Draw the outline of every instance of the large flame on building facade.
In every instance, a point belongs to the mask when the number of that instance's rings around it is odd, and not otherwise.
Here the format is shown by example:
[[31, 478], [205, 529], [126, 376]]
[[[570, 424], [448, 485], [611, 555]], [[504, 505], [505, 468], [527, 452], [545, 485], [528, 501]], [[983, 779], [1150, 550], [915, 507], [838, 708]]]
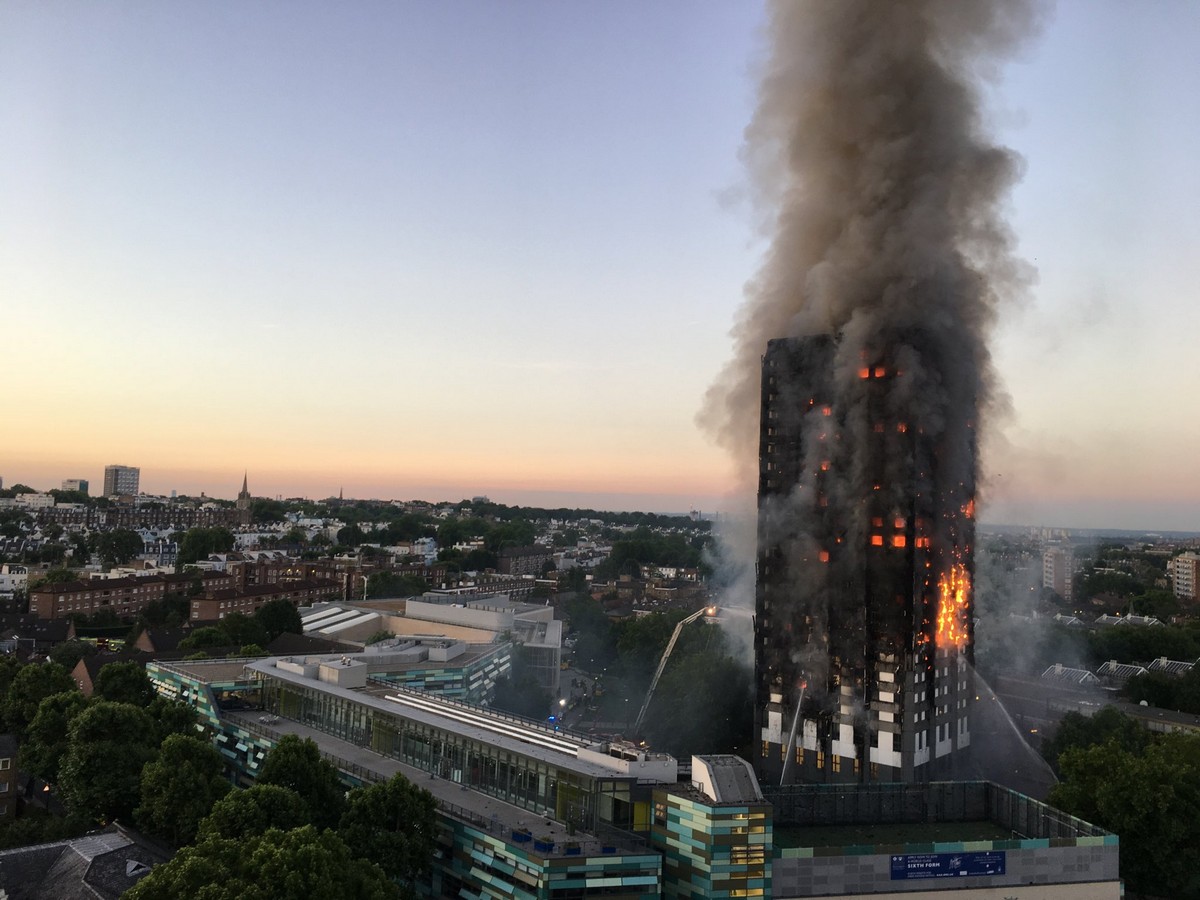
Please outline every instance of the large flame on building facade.
[[938, 579], [938, 602], [936, 644], [937, 648], [963, 648], [968, 638], [968, 617], [970, 613], [970, 600], [971, 586], [969, 573], [965, 565], [956, 563]]

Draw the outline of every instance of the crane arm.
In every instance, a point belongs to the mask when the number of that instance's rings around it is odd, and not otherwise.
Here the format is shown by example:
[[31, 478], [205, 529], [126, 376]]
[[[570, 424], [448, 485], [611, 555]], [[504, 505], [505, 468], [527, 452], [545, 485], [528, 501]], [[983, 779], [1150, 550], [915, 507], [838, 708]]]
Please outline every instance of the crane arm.
[[715, 611], [713, 607], [703, 607], [680, 621], [675, 628], [656, 669], [643, 704], [636, 719], [633, 730], [635, 735], [640, 734], [642, 724], [651, 703], [656, 687], [681, 633], [684, 627], [705, 615], [712, 615]]

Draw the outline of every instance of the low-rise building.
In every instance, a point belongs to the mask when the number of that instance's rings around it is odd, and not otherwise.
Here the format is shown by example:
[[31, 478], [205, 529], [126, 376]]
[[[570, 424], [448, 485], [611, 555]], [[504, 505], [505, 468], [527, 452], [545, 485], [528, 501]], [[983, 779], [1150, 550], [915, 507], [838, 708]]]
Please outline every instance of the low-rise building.
[[43, 619], [62, 619], [74, 614], [91, 615], [102, 610], [110, 610], [123, 619], [135, 615], [152, 602], [159, 601], [172, 594], [186, 594], [197, 585], [201, 594], [207, 595], [215, 591], [233, 587], [232, 576], [209, 572], [158, 575], [83, 582], [79, 581], [43, 585], [30, 591], [30, 612]]

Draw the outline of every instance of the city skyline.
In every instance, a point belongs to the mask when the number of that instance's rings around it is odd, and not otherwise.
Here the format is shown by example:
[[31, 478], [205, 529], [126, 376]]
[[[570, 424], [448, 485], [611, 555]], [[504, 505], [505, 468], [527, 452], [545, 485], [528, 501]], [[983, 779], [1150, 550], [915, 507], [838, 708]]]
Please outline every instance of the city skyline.
[[[45, 489], [77, 476], [99, 485], [105, 464], [140, 466], [145, 491], [234, 497], [246, 470], [255, 496], [345, 496], [453, 500], [480, 494], [511, 504], [671, 510], [734, 508], [755, 473], [739, 472], [693, 423], [706, 387], [731, 353], [727, 333], [764, 248], [737, 155], [753, 105], [764, 15], [756, 4], [611, 4], [600, 10], [550, 4], [322, 7], [318, 4], [145, 8], [44, 3], [0, 10], [0, 111], [22, 126], [0, 150], [0, 270], [10, 342], [0, 372], [15, 393], [0, 446], [0, 477]], [[1200, 531], [1200, 476], [1189, 462], [1200, 425], [1171, 408], [1200, 378], [1188, 341], [1195, 316], [1186, 300], [1200, 265], [1186, 251], [1200, 233], [1197, 123], [1176, 108], [1200, 83], [1188, 52], [1200, 32], [1200, 10], [1191, 5], [1060, 2], [1018, 61], [997, 72], [989, 100], [994, 134], [1025, 159], [1008, 217], [1021, 255], [1038, 273], [1023, 305], [1005, 310], [991, 349], [1012, 412], [983, 441], [982, 522]]]

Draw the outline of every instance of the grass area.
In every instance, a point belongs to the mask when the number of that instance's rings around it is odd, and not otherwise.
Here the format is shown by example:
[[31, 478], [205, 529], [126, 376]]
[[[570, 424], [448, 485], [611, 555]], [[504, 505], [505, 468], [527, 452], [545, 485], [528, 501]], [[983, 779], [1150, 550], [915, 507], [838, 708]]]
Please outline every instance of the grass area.
[[950, 822], [907, 824], [876, 824], [804, 827], [774, 826], [774, 846], [778, 848], [913, 844], [941, 842], [1008, 840], [1014, 837], [1013, 833], [991, 822]]

